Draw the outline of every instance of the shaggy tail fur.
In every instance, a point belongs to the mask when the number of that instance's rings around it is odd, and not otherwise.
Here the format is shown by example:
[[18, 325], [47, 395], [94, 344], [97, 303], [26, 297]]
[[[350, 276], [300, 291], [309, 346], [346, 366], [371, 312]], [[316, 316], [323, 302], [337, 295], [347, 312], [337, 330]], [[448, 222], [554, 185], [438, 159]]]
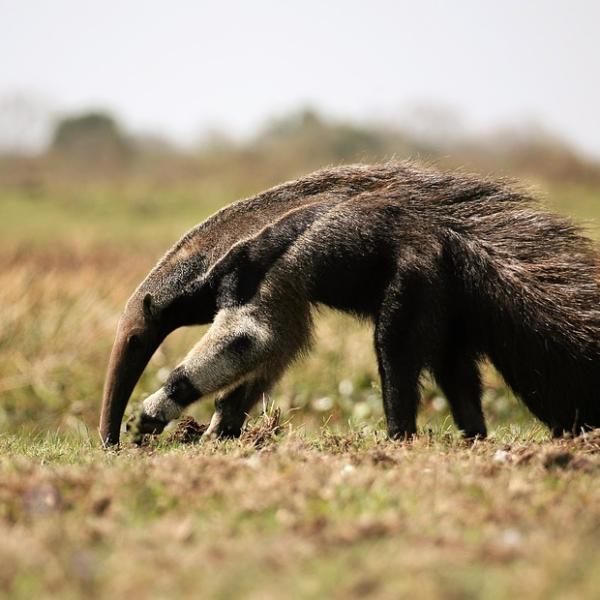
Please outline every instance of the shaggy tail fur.
[[583, 428], [600, 426], [600, 268], [596, 248], [568, 219], [540, 211], [530, 199], [522, 196], [499, 198], [492, 197], [476, 203], [462, 202], [454, 206], [456, 221], [448, 231], [447, 250], [453, 269], [462, 283], [468, 312], [481, 328], [473, 337], [479, 352], [486, 354], [513, 390], [526, 404], [533, 413], [550, 427], [555, 435], [579, 431]]

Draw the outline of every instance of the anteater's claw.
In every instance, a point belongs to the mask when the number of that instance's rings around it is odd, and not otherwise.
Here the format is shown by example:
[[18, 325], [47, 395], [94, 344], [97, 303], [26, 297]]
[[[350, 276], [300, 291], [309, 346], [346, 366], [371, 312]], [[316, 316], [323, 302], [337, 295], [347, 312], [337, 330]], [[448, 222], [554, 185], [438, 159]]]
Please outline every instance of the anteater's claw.
[[149, 434], [153, 435], [162, 433], [167, 424], [168, 423], [150, 416], [142, 412], [140, 412], [131, 416], [126, 423], [126, 430], [132, 434], [134, 444], [142, 444], [144, 434]]

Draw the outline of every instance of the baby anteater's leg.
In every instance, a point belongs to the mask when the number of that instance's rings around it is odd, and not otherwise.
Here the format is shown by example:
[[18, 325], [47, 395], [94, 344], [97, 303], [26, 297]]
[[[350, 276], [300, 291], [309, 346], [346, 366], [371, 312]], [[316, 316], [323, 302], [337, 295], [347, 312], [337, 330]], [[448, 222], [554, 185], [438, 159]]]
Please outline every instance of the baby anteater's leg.
[[452, 357], [447, 357], [444, 363], [434, 368], [434, 375], [449, 403], [455, 423], [466, 438], [484, 438], [487, 434], [484, 416], [482, 411], [481, 398], [482, 393], [480, 375], [476, 359], [459, 354]]
[[[194, 347], [181, 364], [172, 371], [164, 386], [144, 401], [139, 426], [140, 433], [159, 433], [169, 421], [178, 417], [184, 408], [201, 397], [229, 388], [236, 387], [257, 375], [265, 368], [265, 363], [274, 353], [276, 346], [275, 334], [265, 321], [258, 319], [250, 306], [223, 309], [219, 312], [212, 326], [199, 343]], [[247, 399], [248, 404], [254, 399], [251, 394]]]

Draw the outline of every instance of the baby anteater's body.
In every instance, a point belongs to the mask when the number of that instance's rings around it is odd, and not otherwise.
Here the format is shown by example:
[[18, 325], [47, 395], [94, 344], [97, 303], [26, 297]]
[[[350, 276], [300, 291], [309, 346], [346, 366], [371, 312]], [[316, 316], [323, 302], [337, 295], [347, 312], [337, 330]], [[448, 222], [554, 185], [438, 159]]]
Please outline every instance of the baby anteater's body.
[[[310, 346], [312, 306], [322, 304], [372, 320], [389, 436], [397, 438], [415, 433], [420, 373], [429, 368], [447, 397], [458, 427], [469, 437], [485, 436], [478, 362], [488, 357], [531, 411], [557, 434], [600, 425], [600, 294], [598, 256], [591, 243], [566, 219], [540, 211], [528, 197], [502, 184], [470, 176], [437, 173], [403, 165], [345, 168], [349, 174], [372, 170], [378, 185], [356, 185], [342, 196], [332, 193], [313, 195], [272, 220], [255, 234], [237, 241], [213, 263], [180, 286], [179, 295], [210, 307], [215, 319], [208, 333], [171, 375], [165, 386], [144, 401], [141, 430], [158, 431], [187, 405], [202, 396], [220, 392], [209, 434], [238, 435], [250, 407], [268, 390], [295, 357]], [[151, 319], [160, 320], [161, 310], [153, 310], [153, 290], [148, 290], [143, 302]]]

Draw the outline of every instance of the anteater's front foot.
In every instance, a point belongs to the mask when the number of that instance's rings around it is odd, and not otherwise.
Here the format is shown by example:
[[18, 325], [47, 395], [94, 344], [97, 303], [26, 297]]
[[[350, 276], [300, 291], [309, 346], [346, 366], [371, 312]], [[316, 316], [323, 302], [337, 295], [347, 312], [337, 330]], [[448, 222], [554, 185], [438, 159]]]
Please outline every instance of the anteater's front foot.
[[143, 436], [147, 434], [154, 435], [162, 433], [168, 422], [152, 417], [142, 411], [133, 415], [132, 415], [126, 424], [126, 431], [132, 435], [132, 439], [134, 443], [140, 445], [143, 440]]
[[162, 433], [167, 424], [181, 415], [182, 409], [165, 392], [163, 387], [144, 400], [142, 410], [128, 421], [127, 426], [127, 430], [133, 434], [135, 443], [141, 443], [142, 439], [145, 434], [150, 434], [154, 435]]
[[162, 433], [168, 422], [163, 421], [161, 420], [142, 413], [139, 420], [138, 427], [138, 432], [142, 434], [149, 434], [156, 435]]
[[220, 410], [216, 410], [211, 420], [209, 427], [203, 437], [211, 439], [235, 439], [240, 437], [245, 418], [245, 414], [229, 414]]

